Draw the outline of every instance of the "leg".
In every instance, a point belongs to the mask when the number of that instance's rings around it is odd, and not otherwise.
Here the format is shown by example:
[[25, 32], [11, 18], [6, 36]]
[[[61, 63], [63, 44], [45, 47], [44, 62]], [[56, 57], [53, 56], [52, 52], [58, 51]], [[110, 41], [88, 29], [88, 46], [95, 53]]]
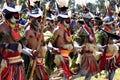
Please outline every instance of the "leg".
[[113, 71], [109, 72], [109, 80], [113, 80], [114, 74], [115, 74], [115, 70], [111, 70]]
[[91, 74], [88, 74], [86, 75], [84, 80], [90, 80], [92, 76]]

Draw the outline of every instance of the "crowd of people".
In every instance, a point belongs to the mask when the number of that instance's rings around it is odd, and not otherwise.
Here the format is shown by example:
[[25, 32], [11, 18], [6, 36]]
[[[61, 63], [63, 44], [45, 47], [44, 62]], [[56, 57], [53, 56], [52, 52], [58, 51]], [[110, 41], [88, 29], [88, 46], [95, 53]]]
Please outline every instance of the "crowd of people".
[[93, 14], [85, 4], [81, 4], [82, 11], [81, 15], [76, 13], [72, 13], [68, 6], [69, 0], [56, 0], [56, 5], [58, 9], [56, 12], [51, 10], [50, 6], [50, 2], [46, 2], [45, 9], [41, 10], [40, 7], [40, 0], [28, 0], [26, 3], [27, 9], [24, 11], [22, 11], [22, 6], [15, 2], [9, 1], [11, 0], [6, 0], [1, 11], [2, 15], [0, 26], [0, 80], [73, 80], [78, 77], [85, 76], [85, 80], [91, 80], [91, 77], [104, 70], [106, 71], [105, 77], [109, 80], [113, 80], [115, 73], [116, 69], [120, 68], [120, 49], [119, 51], [120, 43], [120, 9], [119, 5], [115, 5], [117, 10], [114, 14], [109, 6], [110, 5], [105, 5], [106, 9], [106, 15], [101, 17], [101, 13]]

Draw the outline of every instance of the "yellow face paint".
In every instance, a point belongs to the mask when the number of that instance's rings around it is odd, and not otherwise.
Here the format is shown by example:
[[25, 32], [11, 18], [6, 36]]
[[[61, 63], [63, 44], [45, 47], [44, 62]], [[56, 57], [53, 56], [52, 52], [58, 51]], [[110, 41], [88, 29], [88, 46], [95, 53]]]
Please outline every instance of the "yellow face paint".
[[10, 22], [10, 27], [13, 28], [15, 28], [15, 24], [11, 23]]

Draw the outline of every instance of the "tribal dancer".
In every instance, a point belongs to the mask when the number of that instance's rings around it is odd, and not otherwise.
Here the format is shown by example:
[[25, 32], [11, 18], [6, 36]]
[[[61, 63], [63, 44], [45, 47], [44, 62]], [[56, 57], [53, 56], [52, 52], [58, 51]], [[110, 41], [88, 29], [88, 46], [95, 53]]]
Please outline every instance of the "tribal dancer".
[[[92, 76], [93, 75], [99, 71], [99, 67], [97, 63], [97, 61], [95, 57], [97, 49], [97, 45], [96, 47], [95, 42], [94, 37], [93, 39], [91, 32], [90, 34], [91, 30], [88, 28], [86, 27], [89, 27], [83, 24], [85, 24], [83, 20], [81, 20], [78, 22], [82, 25], [81, 26], [78, 31], [79, 41], [78, 40], [79, 46], [81, 49], [78, 55], [76, 62], [77, 65], [78, 63], [77, 75], [73, 76], [75, 77], [80, 76], [85, 76], [85, 80], [90, 80]], [[81, 40], [83, 41], [81, 44]]]
[[[54, 60], [56, 64], [56, 66], [60, 68], [61, 67], [63, 71], [63, 73], [67, 79], [70, 79], [72, 77], [72, 73], [69, 66], [69, 54], [72, 52], [73, 48], [71, 35], [70, 28], [70, 17], [66, 11], [66, 9], [67, 11], [66, 6], [62, 5], [64, 6], [60, 6], [60, 2], [58, 0], [57, 4], [58, 3], [60, 11], [60, 14], [58, 14], [58, 18], [59, 22], [58, 24], [58, 28], [55, 29], [52, 41], [51, 41], [53, 46], [59, 49], [57, 53], [58, 53], [60, 54], [55, 54], [55, 60]], [[68, 0], [66, 0], [67, 3]], [[62, 0], [61, 1], [62, 3]]]
[[[34, 57], [38, 58], [36, 60], [36, 65], [35, 70], [33, 76], [33, 80], [42, 80], [40, 79], [45, 80], [49, 80], [49, 77], [46, 69], [44, 65], [44, 60], [46, 52], [45, 47], [44, 37], [42, 33], [41, 35], [40, 32], [42, 28], [43, 27], [41, 22], [43, 14], [43, 13], [40, 8], [35, 8], [37, 9], [31, 10], [29, 13], [28, 11], [29, 20], [28, 25], [27, 27], [26, 25], [25, 36], [27, 42], [26, 46], [27, 44], [27, 47], [33, 50], [33, 57]], [[40, 44], [40, 50], [37, 50], [37, 48]], [[41, 39], [41, 44], [39, 43], [39, 39]], [[30, 64], [32, 64], [32, 60], [31, 59]], [[34, 58], [33, 59], [34, 61]]]
[[[19, 20], [19, 14], [20, 6], [17, 5], [16, 7], [13, 3], [5, 3], [2, 10], [3, 15], [5, 20], [0, 24], [0, 40], [1, 38], [0, 43], [0, 55], [1, 59], [0, 61], [3, 60], [3, 61], [5, 60], [7, 64], [5, 67], [4, 66], [0, 74], [1, 80], [25, 80], [24, 75], [23, 58], [22, 60], [21, 54], [20, 54], [22, 50], [22, 46], [19, 42], [20, 38], [21, 38], [20, 31], [19, 22], [18, 24]], [[1, 62], [0, 64], [3, 65]]]

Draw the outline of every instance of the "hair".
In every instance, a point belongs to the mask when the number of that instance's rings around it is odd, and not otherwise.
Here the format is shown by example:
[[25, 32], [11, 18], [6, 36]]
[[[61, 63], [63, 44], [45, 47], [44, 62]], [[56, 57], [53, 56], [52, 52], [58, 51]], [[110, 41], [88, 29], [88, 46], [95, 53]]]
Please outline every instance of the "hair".
[[99, 26], [103, 24], [103, 21], [100, 19], [102, 18], [96, 17], [95, 18], [95, 19], [97, 23], [98, 27]]
[[120, 16], [120, 11], [118, 14], [119, 18]]
[[13, 12], [11, 12], [6, 9], [4, 9], [2, 13], [4, 14], [2, 15], [6, 18], [4, 19], [11, 19], [13, 15]]

